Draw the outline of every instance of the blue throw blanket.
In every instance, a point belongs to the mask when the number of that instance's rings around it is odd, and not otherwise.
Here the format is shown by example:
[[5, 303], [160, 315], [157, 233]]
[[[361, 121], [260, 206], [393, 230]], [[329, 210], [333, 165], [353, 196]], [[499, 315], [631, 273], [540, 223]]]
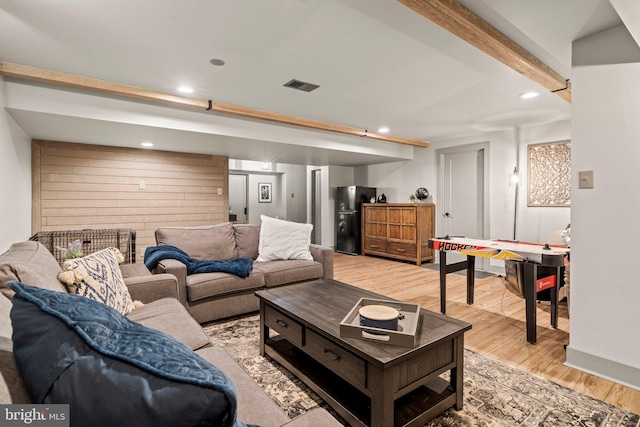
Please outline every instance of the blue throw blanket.
[[[212, 418], [224, 417], [223, 427], [248, 427], [237, 419], [237, 399], [235, 386], [223, 372], [181, 342], [165, 333], [131, 321], [109, 306], [91, 299], [72, 294], [47, 290], [12, 281], [8, 285], [16, 294], [11, 312], [12, 323], [22, 325], [13, 333], [16, 362], [34, 403], [67, 403], [71, 405], [71, 425], [87, 425], [84, 416], [97, 418], [89, 421], [96, 426], [114, 426], [113, 420], [122, 419], [123, 425], [132, 424], [140, 426], [199, 425], [211, 425]], [[97, 408], [91, 403], [99, 400], [107, 403], [127, 401], [127, 406], [120, 408], [107, 405]], [[120, 392], [118, 396], [101, 394], [101, 380], [112, 393], [115, 389]], [[189, 411], [188, 422], [177, 424], [186, 418], [180, 411]], [[73, 396], [72, 401], [56, 401], [64, 396]], [[208, 407], [212, 404], [220, 404], [219, 408]]]
[[253, 267], [253, 261], [249, 258], [239, 258], [231, 260], [197, 260], [192, 258], [184, 251], [174, 246], [166, 245], [150, 246], [146, 248], [144, 256], [144, 264], [149, 270], [153, 270], [162, 259], [175, 259], [186, 265], [188, 275], [200, 273], [215, 272], [223, 272], [233, 274], [242, 278], [246, 278], [250, 273]]

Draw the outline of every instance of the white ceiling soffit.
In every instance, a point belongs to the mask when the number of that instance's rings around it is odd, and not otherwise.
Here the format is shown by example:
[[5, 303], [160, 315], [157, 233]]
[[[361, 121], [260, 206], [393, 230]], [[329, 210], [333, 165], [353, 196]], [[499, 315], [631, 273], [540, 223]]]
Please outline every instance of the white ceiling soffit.
[[20, 126], [34, 139], [45, 139], [94, 144], [138, 147], [142, 141], [154, 141], [154, 149], [223, 155], [240, 159], [298, 164], [355, 166], [413, 159], [413, 147], [368, 139], [351, 137], [307, 130], [292, 126], [276, 125], [259, 121], [245, 120], [202, 112], [195, 112], [158, 105], [88, 94], [14, 80], [6, 79], [4, 83], [5, 107]]
[[[571, 107], [559, 98], [394, 0], [246, 0], [170, 1], [144, 0], [40, 1], [0, 0], [0, 60], [146, 88], [178, 95], [175, 87], [186, 83], [194, 88], [193, 97], [360, 129], [374, 130], [383, 125], [395, 136], [435, 142], [569, 119]], [[171, 136], [183, 151], [195, 152], [204, 146], [191, 134], [203, 134], [215, 141], [213, 125], [228, 129], [219, 137], [236, 141], [225, 150], [239, 150], [250, 139], [281, 145], [281, 155], [306, 159], [303, 152], [294, 156], [294, 151], [310, 150], [319, 164], [377, 163], [383, 159], [412, 159], [413, 147], [401, 149], [394, 144], [273, 125], [258, 128], [255, 121], [241, 120], [220, 122], [217, 115], [204, 120], [198, 112], [185, 117], [180, 109], [142, 112], [132, 105], [122, 110], [123, 115], [150, 115], [147, 122], [106, 115], [89, 117], [83, 105], [69, 105], [63, 109], [37, 108], [33, 103], [17, 107], [15, 98], [11, 112], [30, 135], [45, 135], [55, 128], [57, 139], [82, 142], [81, 127], [90, 135], [89, 126], [97, 126], [93, 138], [120, 145], [115, 136], [132, 141], [141, 135], [135, 132], [127, 139], [125, 129], [183, 129], [184, 137]], [[572, 40], [608, 25], [617, 17], [608, 0], [462, 0], [461, 3], [561, 74], [570, 69]], [[282, 85], [293, 78], [321, 86], [310, 93], [292, 90]], [[532, 89], [543, 93], [533, 101], [524, 103], [517, 95]], [[106, 125], [119, 121], [126, 125], [110, 134]], [[217, 68], [208, 61], [220, 57], [227, 64]], [[77, 128], [69, 123], [74, 114], [82, 124]], [[254, 144], [250, 144], [244, 156], [253, 155]], [[88, 103], [87, 110], [98, 108], [97, 104]], [[62, 124], [54, 128], [55, 118]], [[320, 156], [326, 146], [328, 154]]]
[[640, 47], [640, 1], [636, 0], [610, 0], [613, 6], [635, 41]]

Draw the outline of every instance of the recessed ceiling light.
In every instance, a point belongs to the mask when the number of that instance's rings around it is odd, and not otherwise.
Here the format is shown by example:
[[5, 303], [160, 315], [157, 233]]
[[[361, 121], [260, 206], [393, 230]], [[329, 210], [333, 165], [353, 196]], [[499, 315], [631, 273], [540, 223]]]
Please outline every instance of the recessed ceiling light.
[[391, 130], [387, 127], [380, 127], [378, 130], [379, 133], [387, 133]]
[[193, 89], [189, 87], [185, 86], [180, 86], [179, 88], [178, 86], [178, 91], [182, 92], [183, 93], [193, 93]]
[[219, 66], [223, 66], [225, 63], [226, 62], [220, 59], [214, 58], [215, 59], [211, 59], [210, 62], [212, 65]]
[[539, 92], [531, 91], [532, 92], [527, 92], [520, 94], [520, 98], [523, 99], [529, 99], [534, 98], [540, 95], [540, 93]]
[[149, 148], [154, 146], [153, 142], [145, 141], [141, 143], [141, 146]]

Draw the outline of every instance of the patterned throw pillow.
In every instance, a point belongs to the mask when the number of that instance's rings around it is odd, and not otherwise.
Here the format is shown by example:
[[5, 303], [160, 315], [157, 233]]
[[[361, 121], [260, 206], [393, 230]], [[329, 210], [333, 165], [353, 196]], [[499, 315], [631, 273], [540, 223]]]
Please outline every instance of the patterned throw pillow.
[[110, 247], [84, 257], [65, 261], [63, 267], [65, 271], [59, 274], [58, 278], [67, 288], [70, 293], [80, 295], [108, 305], [125, 316], [135, 308], [118, 264], [123, 261], [123, 256], [117, 248]]

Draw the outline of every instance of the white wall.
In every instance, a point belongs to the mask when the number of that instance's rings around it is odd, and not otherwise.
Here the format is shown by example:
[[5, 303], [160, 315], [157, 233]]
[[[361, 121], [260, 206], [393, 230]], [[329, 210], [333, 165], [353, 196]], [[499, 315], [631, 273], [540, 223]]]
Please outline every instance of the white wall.
[[[513, 221], [515, 206], [515, 189], [509, 182], [510, 175], [516, 165], [516, 152], [519, 151], [519, 168], [522, 180], [518, 198], [518, 221], [516, 238], [521, 241], [544, 242], [553, 232], [564, 228], [570, 222], [570, 209], [562, 207], [527, 207], [526, 190], [527, 163], [526, 158], [527, 146], [531, 144], [570, 140], [570, 121], [561, 121], [556, 123], [522, 128], [509, 131], [497, 132], [479, 137], [470, 137], [433, 143], [428, 149], [415, 149], [415, 160], [362, 167], [357, 169], [356, 176], [366, 176], [368, 181], [363, 184], [378, 188], [378, 193], [384, 192], [388, 202], [403, 203], [409, 202], [408, 196], [420, 187], [426, 187], [432, 195], [430, 201], [438, 201], [437, 174], [437, 158], [436, 153], [438, 149], [489, 142], [489, 192], [488, 196], [489, 210], [489, 228], [487, 238], [513, 239]], [[440, 211], [436, 212], [436, 230], [440, 230]], [[503, 268], [503, 262], [491, 260], [492, 267]]]
[[[540, 126], [523, 127], [519, 129], [519, 166], [521, 182], [518, 199], [518, 213], [516, 238], [521, 241], [544, 242], [556, 231], [564, 229], [570, 222], [571, 207], [527, 207], [527, 188], [528, 184], [527, 167], [527, 157], [528, 145], [552, 142], [571, 141], [571, 124], [569, 120]], [[508, 172], [513, 170], [513, 166]]]
[[283, 173], [282, 199], [285, 205], [285, 219], [296, 222], [303, 223], [307, 222], [307, 201], [308, 197], [307, 188], [307, 167], [302, 165], [277, 164], [278, 171]]
[[[229, 159], [229, 171], [247, 173], [248, 223], [259, 223], [261, 214], [297, 222], [307, 222], [307, 166], [271, 163], [271, 169], [267, 171], [263, 170], [260, 162]], [[272, 203], [258, 203], [258, 183], [272, 183]]]
[[366, 182], [358, 182], [362, 185], [377, 188], [377, 195], [385, 194], [388, 203], [410, 203], [409, 195], [415, 193], [416, 188], [425, 187], [433, 194], [436, 179], [435, 168], [435, 149], [433, 145], [428, 148], [414, 148], [414, 160], [395, 162], [356, 168], [356, 175], [361, 180], [366, 176]]
[[[260, 223], [260, 215], [265, 215], [271, 217], [284, 218], [284, 210], [282, 207], [282, 202], [281, 191], [279, 190], [280, 184], [280, 177], [277, 175], [266, 175], [249, 174], [247, 179], [248, 183], [248, 222], [253, 224]], [[272, 183], [272, 203], [262, 203], [258, 202], [258, 183]]]
[[[597, 35], [574, 46], [574, 51], [588, 51], [589, 57], [574, 58], [572, 77], [573, 118], [572, 179], [571, 328], [570, 344], [567, 350], [567, 364], [640, 389], [640, 317], [638, 313], [640, 302], [640, 288], [636, 263], [640, 236], [638, 217], [640, 186], [640, 143], [640, 63], [603, 63], [612, 61], [610, 52], [602, 56], [603, 64], [593, 60], [599, 49], [607, 51], [615, 50], [623, 61], [625, 46], [619, 42], [614, 45], [598, 46], [603, 41]], [[594, 189], [577, 189], [579, 171], [594, 171]], [[639, 48], [633, 43], [626, 46], [637, 54]]]
[[[0, 198], [2, 202], [0, 212], [0, 253], [4, 252], [12, 243], [27, 240], [31, 234], [31, 152], [30, 139], [18, 126], [5, 110], [4, 95], [4, 88], [0, 92]], [[0, 75], [0, 86], [4, 87], [4, 79]]]

